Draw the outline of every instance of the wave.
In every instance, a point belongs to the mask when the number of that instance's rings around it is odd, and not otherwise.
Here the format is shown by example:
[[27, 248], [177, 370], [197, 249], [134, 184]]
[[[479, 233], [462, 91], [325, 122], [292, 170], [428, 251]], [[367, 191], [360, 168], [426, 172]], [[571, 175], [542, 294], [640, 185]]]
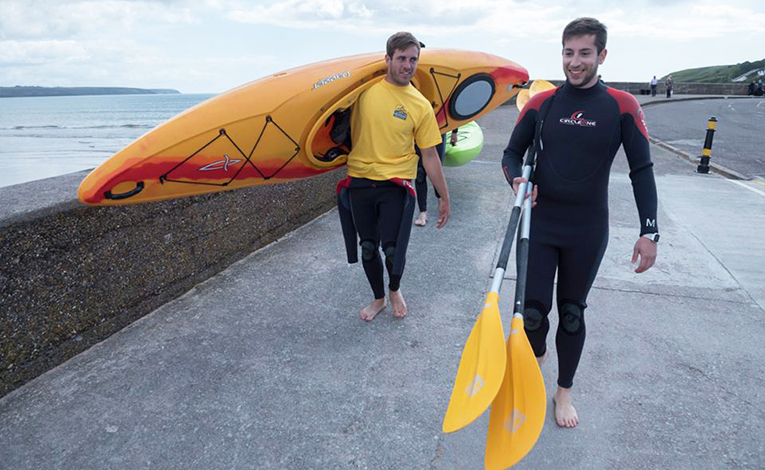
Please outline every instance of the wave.
[[156, 126], [153, 124], [123, 124], [119, 125], [106, 125], [84, 126], [60, 126], [54, 125], [32, 126], [22, 126], [0, 127], [0, 130], [20, 130], [43, 129], [59, 129], [63, 130], [82, 129], [119, 129], [123, 128], [134, 129], [151, 129]]

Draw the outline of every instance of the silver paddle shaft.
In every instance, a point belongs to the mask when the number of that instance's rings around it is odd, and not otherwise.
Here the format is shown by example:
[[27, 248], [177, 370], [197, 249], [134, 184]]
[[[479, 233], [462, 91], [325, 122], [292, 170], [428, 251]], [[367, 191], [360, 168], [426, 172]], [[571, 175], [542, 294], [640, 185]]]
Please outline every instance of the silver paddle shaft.
[[[512, 246], [521, 213], [522, 206], [524, 203], [524, 198], [527, 192], [527, 187], [531, 186], [526, 182], [522, 182], [519, 186], [512, 211], [509, 225], [506, 232], [495, 273], [491, 289], [491, 292], [499, 292], [507, 265], [507, 263]], [[531, 178], [532, 165], [525, 165], [523, 168], [522, 177], [527, 181]]]
[[529, 184], [526, 193], [528, 197], [524, 200], [520, 232], [520, 237], [517, 248], [517, 274], [515, 298], [514, 311], [514, 316], [521, 316], [524, 308], [527, 276], [529, 259], [528, 260], [529, 248], [529, 240], [531, 220], [533, 184]]

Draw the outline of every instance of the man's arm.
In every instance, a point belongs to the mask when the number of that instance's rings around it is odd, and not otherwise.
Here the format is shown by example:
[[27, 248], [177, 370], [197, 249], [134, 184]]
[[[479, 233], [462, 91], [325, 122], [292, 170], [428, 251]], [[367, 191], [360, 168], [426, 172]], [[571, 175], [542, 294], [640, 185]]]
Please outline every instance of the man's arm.
[[[516, 194], [521, 183], [526, 181], [522, 176], [522, 167], [524, 155], [530, 145], [533, 145], [536, 129], [536, 121], [538, 114], [538, 109], [533, 109], [526, 111], [531, 106], [540, 106], [542, 103], [533, 103], [529, 101], [520, 116], [514, 128], [509, 142], [503, 153], [502, 166], [503, 173], [507, 181], [512, 187], [515, 194]], [[534, 186], [532, 197], [532, 207], [536, 205], [536, 201], [538, 193], [538, 188]]]
[[503, 153], [502, 166], [503, 173], [509, 184], [513, 185], [515, 179], [522, 175], [522, 171], [523, 157], [526, 151], [533, 141], [536, 127], [536, 120], [537, 110], [532, 110], [534, 111], [522, 113], [513, 130], [508, 144]]
[[437, 228], [444, 227], [450, 216], [450, 199], [448, 189], [441, 162], [434, 146], [429, 148], [421, 149], [422, 159], [423, 166], [434, 187], [438, 192], [440, 196], [439, 203], [439, 214], [437, 224]]
[[640, 236], [636, 242], [633, 249], [632, 263], [640, 262], [634, 272], [641, 273], [651, 268], [655, 261], [657, 254], [657, 243], [641, 236], [645, 234], [658, 233], [657, 215], [658, 205], [658, 200], [652, 162], [650, 156], [650, 152], [647, 131], [642, 110], [633, 96], [627, 94], [623, 104], [625, 113], [621, 115], [621, 126], [623, 146], [629, 163], [633, 193], [637, 207], [640, 220]]

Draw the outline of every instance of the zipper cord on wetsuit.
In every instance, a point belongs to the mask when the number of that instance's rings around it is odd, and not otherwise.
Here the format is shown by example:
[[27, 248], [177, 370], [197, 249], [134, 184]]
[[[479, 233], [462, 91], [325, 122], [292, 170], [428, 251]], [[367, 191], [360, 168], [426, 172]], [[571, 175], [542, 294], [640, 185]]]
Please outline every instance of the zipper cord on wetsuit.
[[[533, 145], [535, 145], [537, 151], [536, 152], [537, 156], [541, 150], [543, 150], [542, 131], [544, 123], [551, 108], [555, 98], [559, 89], [556, 89], [552, 95], [549, 101], [542, 117], [541, 117], [537, 132], [536, 131]], [[535, 161], [532, 164], [532, 174], [529, 181], [533, 181], [533, 177], [535, 165]]]

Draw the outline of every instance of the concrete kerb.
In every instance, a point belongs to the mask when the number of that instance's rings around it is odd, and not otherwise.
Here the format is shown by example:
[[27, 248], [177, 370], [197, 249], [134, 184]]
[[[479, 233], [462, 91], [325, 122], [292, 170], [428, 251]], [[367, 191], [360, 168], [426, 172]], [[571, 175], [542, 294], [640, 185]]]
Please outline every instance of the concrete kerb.
[[[740, 173], [711, 161], [709, 165], [711, 170], [727, 178], [737, 180], [749, 180], [752, 179]], [[651, 137], [649, 137], [650, 142], [671, 152], [692, 163], [699, 163], [699, 157], [692, 156], [658, 139]]]
[[[694, 96], [696, 97], [672, 98], [668, 100], [664, 100], [648, 101], [640, 104], [644, 107], [681, 101], [716, 100], [717, 99], [748, 99], [753, 98], [748, 96]], [[690, 155], [663, 141], [649, 136], [650, 142], [667, 150], [692, 163], [699, 163], [699, 157]], [[751, 178], [717, 163], [709, 162], [710, 169], [716, 173], [730, 179], [739, 180], [750, 180]]]

